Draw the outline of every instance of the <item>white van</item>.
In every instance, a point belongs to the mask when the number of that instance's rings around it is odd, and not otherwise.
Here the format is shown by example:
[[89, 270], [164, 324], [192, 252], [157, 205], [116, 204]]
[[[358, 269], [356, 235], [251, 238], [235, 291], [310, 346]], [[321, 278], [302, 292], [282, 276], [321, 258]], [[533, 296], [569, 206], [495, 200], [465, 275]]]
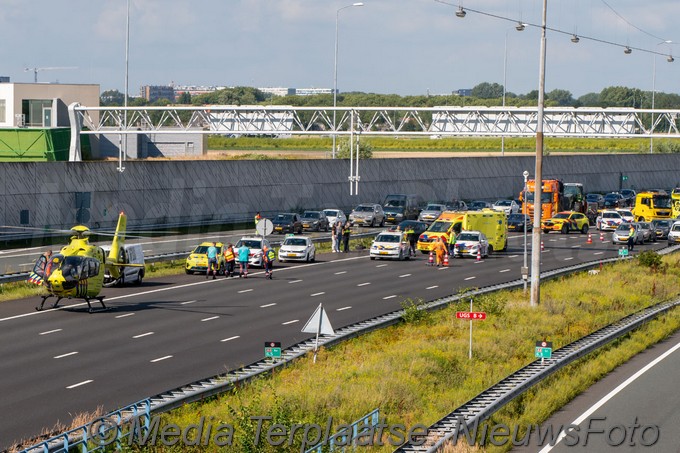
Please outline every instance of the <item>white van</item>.
[[[114, 280], [108, 271], [108, 268], [105, 272], [104, 281], [104, 286], [112, 286], [117, 285], [122, 286], [131, 284], [140, 285], [145, 275], [144, 260], [144, 256], [142, 246], [141, 244], [124, 244], [124, 257], [123, 262], [131, 264], [142, 265], [142, 267], [124, 267], [120, 278]], [[109, 247], [102, 247], [108, 257]]]

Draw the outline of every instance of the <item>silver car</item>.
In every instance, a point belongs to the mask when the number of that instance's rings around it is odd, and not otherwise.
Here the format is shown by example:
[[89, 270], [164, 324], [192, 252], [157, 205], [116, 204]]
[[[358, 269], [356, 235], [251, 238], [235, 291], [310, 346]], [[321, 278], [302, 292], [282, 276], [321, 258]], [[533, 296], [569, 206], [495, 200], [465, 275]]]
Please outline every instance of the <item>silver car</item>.
[[669, 231], [668, 236], [668, 246], [675, 245], [679, 243], [680, 243], [680, 221], [675, 221], [672, 225]]
[[419, 215], [418, 220], [422, 222], [432, 223], [440, 216], [442, 212], [446, 211], [446, 205], [443, 204], [429, 203], [425, 208]]
[[349, 218], [351, 225], [359, 225], [375, 227], [378, 226], [384, 227], [385, 223], [385, 215], [382, 206], [379, 204], [360, 204], [350, 213]]
[[637, 222], [642, 232], [643, 236], [643, 242], [649, 242], [653, 241], [656, 242], [656, 236], [650, 223], [646, 222]]
[[634, 238], [634, 243], [640, 243], [640, 244], [644, 242], [643, 233], [638, 224], [634, 223], [623, 223], [616, 228], [612, 235], [612, 244], [627, 244], [630, 235], [630, 231], [631, 225], [635, 228]]
[[456, 243], [454, 249], [454, 257], [463, 257], [467, 256], [472, 257], [476, 257], [479, 252], [480, 257], [486, 258], [491, 254], [487, 237], [480, 231], [462, 231], [456, 239]]
[[323, 211], [328, 221], [331, 226], [335, 225], [337, 221], [345, 223], [347, 219], [345, 214], [342, 210], [338, 209], [324, 209]]

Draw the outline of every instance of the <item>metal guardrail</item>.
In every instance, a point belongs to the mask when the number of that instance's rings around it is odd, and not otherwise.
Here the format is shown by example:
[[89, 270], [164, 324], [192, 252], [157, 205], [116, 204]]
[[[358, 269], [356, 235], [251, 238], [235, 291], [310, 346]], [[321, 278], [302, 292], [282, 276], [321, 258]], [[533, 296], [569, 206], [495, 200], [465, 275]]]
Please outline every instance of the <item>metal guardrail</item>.
[[[110, 420], [120, 420], [120, 424], [127, 422], [137, 416], [146, 412], [150, 414], [166, 412], [183, 405], [225, 392], [231, 389], [238, 383], [243, 383], [261, 375], [268, 373], [277, 368], [286, 366], [296, 359], [315, 349], [315, 338], [309, 338], [282, 351], [281, 360], [275, 362], [268, 359], [264, 359], [226, 374], [200, 380], [143, 400], [107, 415], [87, 424], [24, 449], [21, 453], [54, 452], [68, 452], [64, 439], [72, 439], [80, 433], [93, 431], [93, 427], [103, 419]], [[334, 335], [323, 335], [319, 337], [318, 346], [330, 346], [380, 328], [395, 324], [405, 315], [406, 309], [402, 309], [353, 324], [337, 330]], [[520, 279], [473, 290], [461, 295], [452, 295], [437, 299], [418, 306], [418, 310], [437, 310], [462, 299], [489, 293], [504, 289], [518, 288], [524, 284]], [[540, 274], [542, 279], [564, 275], [596, 267], [601, 264], [621, 261], [623, 258], [612, 258], [583, 263]], [[678, 250], [680, 245], [661, 250], [663, 254]], [[484, 403], [495, 407], [496, 398]], [[533, 381], [521, 389], [525, 390], [534, 383]], [[94, 451], [84, 447], [83, 452]]]
[[357, 438], [359, 433], [359, 429], [365, 427], [374, 427], [378, 425], [379, 421], [379, 409], [374, 409], [374, 410], [355, 421], [348, 427], [330, 436], [327, 444], [322, 442], [307, 450], [303, 453], [317, 453], [332, 452], [335, 450], [336, 444], [342, 445], [342, 451], [344, 452], [348, 444], [351, 445]]

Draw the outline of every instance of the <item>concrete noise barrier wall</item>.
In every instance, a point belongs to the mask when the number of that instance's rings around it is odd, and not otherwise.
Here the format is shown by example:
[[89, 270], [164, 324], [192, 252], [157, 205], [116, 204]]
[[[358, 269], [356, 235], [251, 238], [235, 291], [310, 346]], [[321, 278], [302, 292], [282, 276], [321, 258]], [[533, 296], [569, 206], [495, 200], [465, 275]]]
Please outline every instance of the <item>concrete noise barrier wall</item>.
[[[6, 163], [0, 166], [0, 224], [39, 227], [68, 228], [79, 223], [101, 228], [114, 226], [119, 212], [125, 211], [131, 225], [169, 224], [226, 221], [249, 218], [258, 210], [266, 217], [279, 212], [336, 207], [348, 209], [362, 202], [381, 202], [389, 193], [416, 193], [426, 200], [481, 199], [516, 198], [523, 187], [523, 170], [534, 173], [534, 156], [508, 157], [484, 157], [385, 159], [361, 160], [359, 168], [359, 196], [349, 196], [349, 160], [185, 161], [126, 161], [124, 173], [116, 172], [117, 162], [78, 162]], [[588, 192], [606, 192], [626, 188], [670, 188], [680, 184], [680, 154], [631, 155], [577, 155], [544, 157], [543, 178], [558, 178], [566, 182], [582, 182]]]

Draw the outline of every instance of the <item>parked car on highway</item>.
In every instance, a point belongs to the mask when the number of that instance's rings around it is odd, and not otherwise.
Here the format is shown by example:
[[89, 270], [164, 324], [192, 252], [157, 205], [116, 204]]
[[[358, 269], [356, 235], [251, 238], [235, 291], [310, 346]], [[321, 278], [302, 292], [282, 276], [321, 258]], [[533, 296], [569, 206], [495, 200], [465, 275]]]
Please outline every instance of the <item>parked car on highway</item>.
[[398, 228], [401, 231], [406, 231], [409, 227], [413, 228], [415, 236], [419, 237], [421, 233], [422, 233], [428, 229], [429, 225], [428, 223], [414, 220], [405, 220], [395, 227], [394, 226], [394, 230]]
[[525, 223], [527, 232], [532, 232], [533, 226], [530, 216], [526, 214], [515, 213], [508, 216], [507, 226], [509, 231], [514, 231], [523, 232], [525, 227], [524, 228]]
[[672, 220], [662, 219], [656, 219], [651, 222], [653, 230], [656, 236], [657, 240], [664, 239], [668, 239], [668, 235], [672, 224]]
[[622, 208], [628, 206], [628, 204], [624, 198], [620, 193], [616, 192], [612, 192], [604, 195], [604, 209], [611, 209]]
[[447, 210], [454, 211], [465, 211], [469, 210], [467, 205], [464, 201], [460, 200], [454, 200], [449, 203], [447, 203]]
[[350, 213], [349, 218], [351, 225], [361, 225], [374, 227], [381, 226], [381, 227], [385, 225], [385, 215], [382, 206], [379, 204], [360, 204]]
[[492, 207], [491, 203], [485, 201], [481, 201], [477, 200], [478, 201], [471, 201], [468, 205], [468, 210], [473, 211], [479, 211], [485, 209], [491, 209]]
[[302, 226], [304, 230], [322, 231], [320, 230], [328, 231], [329, 227], [329, 223], [323, 211], [305, 211], [301, 217]]
[[284, 240], [278, 252], [278, 259], [280, 262], [291, 261], [302, 261], [311, 262], [315, 261], [315, 246], [311, 239], [306, 236], [287, 236]]
[[632, 206], [634, 203], [636, 196], [636, 191], [632, 189], [622, 189], [620, 192], [622, 196], [627, 200], [628, 206]]
[[609, 230], [614, 231], [620, 225], [624, 222], [622, 217], [620, 213], [614, 210], [606, 210], [601, 212], [598, 216], [596, 220], [596, 226], [598, 230], [602, 231]]
[[334, 225], [338, 221], [345, 223], [347, 219], [345, 214], [342, 210], [338, 209], [324, 209], [323, 211], [327, 218], [330, 226]]
[[370, 248], [370, 259], [373, 260], [377, 258], [389, 258], [401, 260], [410, 258], [409, 251], [409, 243], [403, 231], [382, 231], [374, 240]]
[[631, 210], [626, 208], [626, 209], [617, 208], [616, 211], [620, 213], [625, 223], [631, 223], [635, 221], [635, 217], [631, 211]]
[[602, 194], [596, 193], [590, 193], [586, 194], [586, 200], [589, 205], [592, 203], [596, 203], [597, 204], [597, 208], [595, 209], [602, 209], [604, 206], [604, 197]]
[[643, 235], [643, 242], [649, 242], [653, 241], [656, 242], [656, 236], [653, 230], [652, 229], [651, 223], [647, 222], [637, 222]]
[[612, 243], [617, 244], [627, 244], [630, 233], [630, 229], [631, 225], [635, 228], [634, 238], [634, 243], [638, 244], [642, 244], [644, 241], [642, 232], [638, 224], [634, 223], [622, 223], [615, 229], [612, 235]]
[[245, 245], [250, 249], [249, 256], [249, 266], [263, 267], [263, 246], [265, 245], [269, 248], [271, 248], [269, 241], [265, 238], [258, 236], [247, 236], [240, 239], [235, 246], [234, 250], [237, 256], [239, 248]]
[[507, 216], [508, 215], [516, 213], [520, 211], [520, 206], [513, 200], [498, 200], [492, 205], [492, 209], [505, 212]]
[[385, 221], [396, 224], [404, 220], [416, 220], [423, 206], [423, 200], [419, 195], [413, 194], [391, 194], [386, 196], [383, 206], [383, 210], [385, 215]]
[[668, 234], [668, 246], [675, 245], [679, 243], [680, 243], [680, 221], [675, 221], [671, 226], [671, 227]]
[[289, 233], [298, 234], [302, 233], [303, 228], [301, 220], [299, 215], [295, 213], [283, 213], [281, 214], [277, 214], [272, 221], [274, 232], [283, 234], [284, 233]]
[[[208, 259], [207, 254], [208, 248], [212, 246], [214, 242], [203, 242], [195, 247], [186, 259], [185, 266], [185, 274], [192, 274], [196, 272], [206, 273], [208, 269]], [[218, 273], [223, 273], [225, 268], [224, 259], [223, 254], [222, 256], [223, 243], [216, 242], [218, 262]]]
[[488, 241], [485, 235], [479, 231], [462, 231], [456, 239], [456, 243], [454, 249], [454, 257], [462, 257], [467, 256], [476, 257], [479, 250], [481, 257], [488, 257], [491, 251]]
[[541, 228], [544, 233], [547, 233], [551, 231], [558, 231], [563, 234], [567, 234], [572, 231], [578, 231], [584, 234], [588, 232], [589, 226], [589, 220], [583, 213], [572, 211], [559, 212], [550, 219], [541, 221]]
[[419, 213], [418, 221], [430, 223], [434, 221], [438, 218], [441, 213], [447, 210], [446, 204], [428, 203], [424, 209]]

